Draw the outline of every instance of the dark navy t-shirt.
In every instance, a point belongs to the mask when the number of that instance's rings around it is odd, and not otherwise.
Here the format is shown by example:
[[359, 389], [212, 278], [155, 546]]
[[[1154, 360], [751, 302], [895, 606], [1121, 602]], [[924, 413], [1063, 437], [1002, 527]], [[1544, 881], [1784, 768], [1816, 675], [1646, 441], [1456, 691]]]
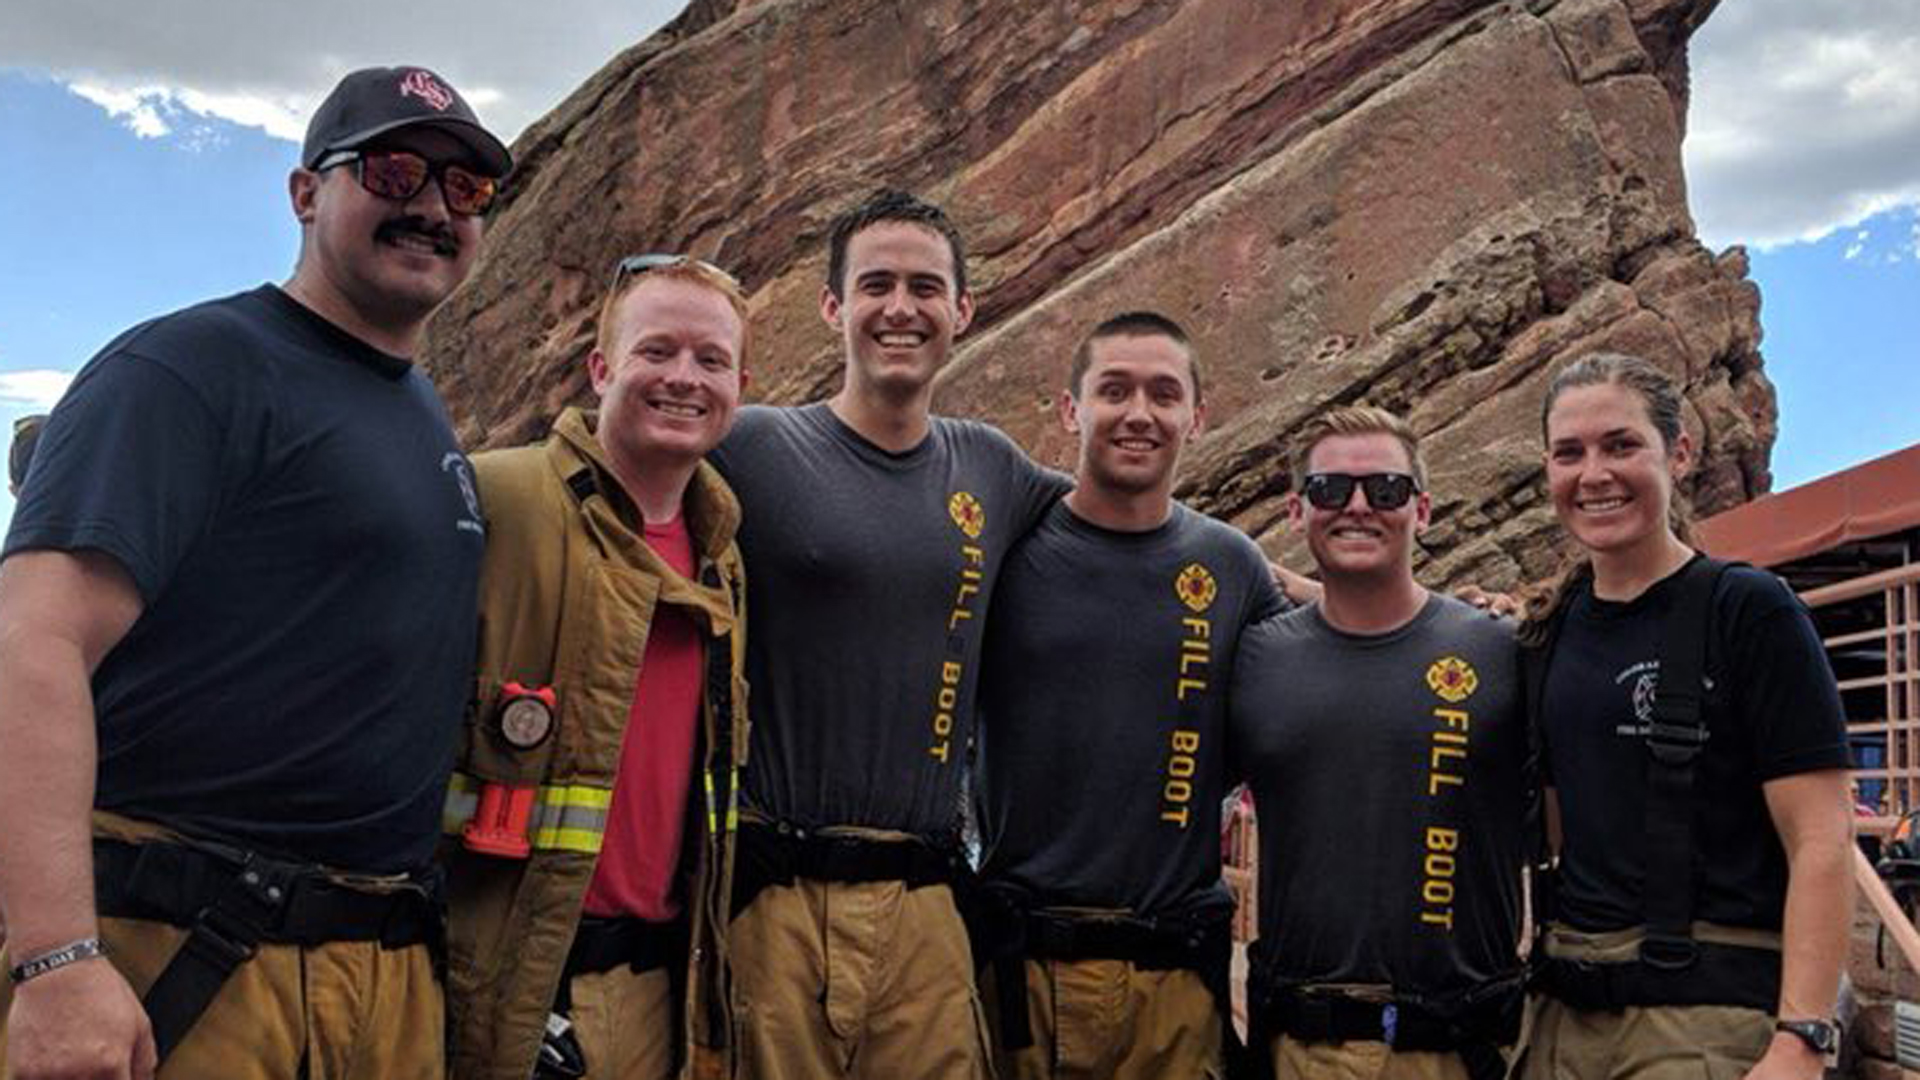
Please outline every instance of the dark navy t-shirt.
[[1115, 532], [1082, 520], [1062, 501], [1009, 556], [996, 592], [983, 660], [980, 769], [986, 851], [983, 875], [1028, 891], [1036, 906], [1122, 909], [1155, 916], [1227, 899], [1220, 875], [1220, 831], [1227, 687], [1242, 627], [1281, 609], [1282, 602], [1260, 550], [1238, 530], [1176, 504], [1167, 523], [1146, 532]]
[[1243, 632], [1230, 701], [1230, 765], [1251, 784], [1259, 822], [1259, 937], [1251, 949], [1257, 971], [1280, 982], [1388, 985], [1401, 993], [1445, 997], [1465, 993], [1518, 971], [1521, 869], [1524, 859], [1526, 733], [1513, 627], [1459, 601], [1435, 595], [1409, 624], [1383, 635], [1349, 635], [1328, 624], [1317, 605], [1263, 621]]
[[351, 337], [271, 285], [144, 323], [115, 339], [83, 369], [48, 423], [6, 541], [5, 555], [38, 549], [103, 551], [126, 568], [144, 601], [141, 615], [92, 680], [99, 735], [98, 807], [285, 856], [361, 871], [389, 872], [420, 867], [431, 857], [460, 718], [469, 696], [475, 633], [475, 585], [485, 532], [467, 461], [454, 440], [443, 406], [422, 372]]
[[[1761, 787], [1767, 780], [1807, 771], [1849, 767], [1844, 714], [1817, 630], [1796, 598], [1776, 576], [1747, 566], [1723, 572], [1716, 585], [1707, 655], [1706, 746], [1695, 762], [1695, 918], [1729, 925], [1778, 930], [1783, 916], [1787, 866]], [[1645, 854], [1646, 727], [1659, 677], [1659, 650], [1664, 621], [1676, 594], [1677, 573], [1628, 602], [1599, 601], [1585, 586], [1573, 598], [1547, 671], [1542, 722], [1548, 782], [1557, 789], [1563, 837], [1557, 897], [1559, 918], [1576, 928], [1598, 932], [1641, 925]]]
[[1067, 480], [1032, 463], [1005, 435], [985, 424], [934, 417], [927, 438], [906, 453], [888, 453], [851, 430], [824, 403], [796, 408], [749, 407], [712, 459], [738, 494], [744, 512], [738, 541], [747, 565], [752, 733], [745, 792], [749, 806], [800, 826], [861, 825], [958, 842], [962, 783], [972, 725], [979, 644], [1002, 558], [1067, 486]]

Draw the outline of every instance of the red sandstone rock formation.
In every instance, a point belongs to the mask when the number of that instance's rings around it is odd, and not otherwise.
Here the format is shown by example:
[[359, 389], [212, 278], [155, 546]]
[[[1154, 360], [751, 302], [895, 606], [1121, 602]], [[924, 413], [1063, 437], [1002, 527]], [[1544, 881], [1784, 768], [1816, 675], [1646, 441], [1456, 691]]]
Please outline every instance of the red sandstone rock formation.
[[1706, 513], [1765, 492], [1776, 413], [1758, 353], [1758, 295], [1738, 250], [1715, 258], [1693, 238], [1679, 156], [1686, 101], [1686, 40], [1715, 0], [1053, 0], [920, 0], [698, 0], [674, 25], [616, 58], [515, 145], [521, 165], [473, 279], [435, 318], [430, 363], [469, 445], [507, 445], [536, 437], [563, 404], [590, 399], [584, 372], [599, 291], [621, 253], [690, 250], [732, 268], [755, 292], [755, 398], [788, 403], [823, 397], [839, 380], [836, 343], [816, 314], [829, 218], [883, 181], [946, 203], [971, 241], [978, 317], [938, 386], [941, 412], [991, 417], [1042, 458], [1065, 466], [1071, 448], [1045, 403], [1061, 386], [1074, 342], [1098, 320], [1121, 309], [1151, 306], [1189, 324], [1204, 359], [1212, 432], [1191, 452], [1180, 495], [1297, 560], [1282, 520], [1291, 434], [1323, 403], [1367, 401], [1408, 412], [1429, 441], [1437, 509], [1423, 576], [1509, 584], [1546, 570], [1553, 523], [1541, 493], [1538, 406], [1545, 373], [1558, 361], [1596, 346], [1637, 350], [1685, 377], [1704, 461], [1690, 488]]

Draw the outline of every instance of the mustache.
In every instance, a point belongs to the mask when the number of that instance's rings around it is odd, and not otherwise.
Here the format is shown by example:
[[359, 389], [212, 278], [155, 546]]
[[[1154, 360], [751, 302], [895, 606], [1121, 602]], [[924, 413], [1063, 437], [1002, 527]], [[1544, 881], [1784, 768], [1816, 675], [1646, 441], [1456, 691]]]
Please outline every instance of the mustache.
[[375, 240], [382, 242], [390, 242], [404, 235], [413, 235], [426, 240], [432, 244], [436, 254], [451, 256], [458, 253], [459, 244], [450, 225], [446, 222], [434, 221], [418, 215], [408, 215], [383, 222], [376, 231]]

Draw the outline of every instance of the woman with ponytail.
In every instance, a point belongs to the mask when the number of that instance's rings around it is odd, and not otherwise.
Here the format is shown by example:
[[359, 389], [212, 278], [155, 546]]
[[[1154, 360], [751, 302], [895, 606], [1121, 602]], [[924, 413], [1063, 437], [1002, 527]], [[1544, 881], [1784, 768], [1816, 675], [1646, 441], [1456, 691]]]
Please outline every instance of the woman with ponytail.
[[[1818, 1077], [1837, 1036], [1831, 1019], [1852, 917], [1845, 719], [1820, 640], [1799, 600], [1771, 573], [1707, 560], [1690, 545], [1675, 490], [1695, 456], [1676, 386], [1661, 370], [1638, 358], [1602, 353], [1576, 361], [1557, 374], [1543, 404], [1547, 481], [1554, 511], [1581, 558], [1530, 615], [1522, 632], [1558, 872], [1544, 941], [1540, 1005], [1522, 1077], [1655, 1080], [1684, 1077]], [[1662, 692], [1662, 669], [1680, 680]]]

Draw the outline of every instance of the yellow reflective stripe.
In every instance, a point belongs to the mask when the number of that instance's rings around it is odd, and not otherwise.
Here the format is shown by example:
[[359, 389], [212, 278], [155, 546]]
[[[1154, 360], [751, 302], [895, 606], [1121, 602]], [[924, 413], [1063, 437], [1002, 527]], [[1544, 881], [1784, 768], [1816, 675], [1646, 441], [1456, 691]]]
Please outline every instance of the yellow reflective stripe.
[[709, 836], [718, 832], [717, 826], [713, 772], [708, 770], [703, 772], [707, 821], [707, 829]]
[[[576, 785], [542, 785], [537, 791], [528, 826], [529, 841], [535, 848], [597, 853], [604, 839], [607, 815], [613, 796], [611, 788]], [[456, 772], [450, 780], [448, 797], [443, 813], [443, 833], [459, 834], [478, 810], [481, 780]]]
[[604, 829], [551, 828], [536, 830], [530, 840], [536, 849], [553, 850], [564, 850], [593, 854], [599, 852], [604, 839]]
[[461, 833], [478, 809], [477, 784], [468, 776], [455, 772], [451, 777], [446, 799], [443, 808], [442, 832], [452, 836]]
[[538, 800], [540, 804], [605, 810], [610, 806], [613, 795], [612, 789], [580, 785], [543, 785]]

